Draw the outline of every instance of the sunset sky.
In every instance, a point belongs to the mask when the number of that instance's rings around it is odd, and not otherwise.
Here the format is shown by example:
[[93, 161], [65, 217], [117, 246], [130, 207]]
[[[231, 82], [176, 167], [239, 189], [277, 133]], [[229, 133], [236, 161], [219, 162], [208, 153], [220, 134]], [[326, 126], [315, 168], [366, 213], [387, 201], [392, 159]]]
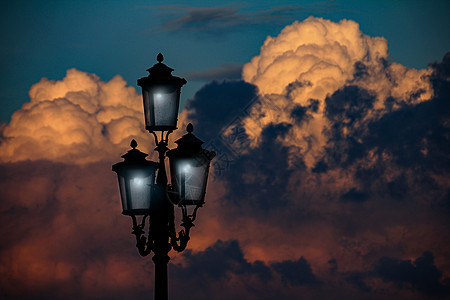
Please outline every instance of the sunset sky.
[[191, 232], [188, 250], [181, 254], [170, 252], [169, 294], [172, 299], [439, 299], [450, 298], [450, 53], [449, 1], [276, 1], [217, 2], [119, 1], [14, 1], [2, 5], [1, 16], [0, 148], [0, 299], [138, 299], [152, 297], [154, 273], [152, 259], [139, 257], [131, 231], [131, 218], [122, 216], [117, 181], [111, 167], [129, 147], [130, 139], [137, 139], [139, 149], [155, 160], [153, 137], [145, 132], [141, 95], [136, 83], [156, 61], [156, 55], [161, 51], [175, 75], [186, 78], [177, 131], [171, 137], [170, 148], [190, 121], [207, 149], [216, 151], [204, 205]]

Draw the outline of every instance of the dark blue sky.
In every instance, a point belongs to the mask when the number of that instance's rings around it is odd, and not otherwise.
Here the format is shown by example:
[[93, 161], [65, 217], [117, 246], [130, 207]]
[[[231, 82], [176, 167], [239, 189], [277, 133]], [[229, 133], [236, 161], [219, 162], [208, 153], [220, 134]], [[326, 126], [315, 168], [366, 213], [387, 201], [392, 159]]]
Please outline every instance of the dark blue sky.
[[186, 1], [169, 2], [165, 1], [85, 1], [12, 1], [1, 6], [0, 58], [2, 62], [0, 96], [2, 106], [0, 122], [7, 122], [14, 111], [27, 101], [29, 88], [43, 77], [55, 80], [62, 80], [67, 69], [74, 68], [99, 75], [102, 80], [108, 80], [117, 74], [122, 75], [129, 84], [136, 87], [136, 79], [146, 74], [145, 70], [155, 62], [157, 52], [163, 52], [168, 65], [174, 68], [177, 75], [186, 77], [188, 84], [183, 88], [182, 101], [192, 97], [201, 86], [212, 79], [238, 76], [240, 66], [259, 53], [259, 49], [268, 35], [276, 36], [282, 28], [296, 20], [301, 21], [311, 15], [337, 21], [344, 18], [354, 20], [360, 24], [363, 33], [373, 36], [383, 36], [388, 40], [391, 59], [409, 67], [424, 68], [430, 62], [439, 60], [450, 47], [450, 29], [448, 17], [450, 6], [449, 1], [324, 1], [317, 3], [313, 1], [256, 1], [237, 2], [217, 1], [195, 1], [195, 5]]

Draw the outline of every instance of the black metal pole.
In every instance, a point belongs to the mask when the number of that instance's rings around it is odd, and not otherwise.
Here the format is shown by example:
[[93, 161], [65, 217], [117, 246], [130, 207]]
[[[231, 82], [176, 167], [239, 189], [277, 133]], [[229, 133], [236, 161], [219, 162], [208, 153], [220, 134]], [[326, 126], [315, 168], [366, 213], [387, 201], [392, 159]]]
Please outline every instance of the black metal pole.
[[154, 255], [152, 259], [155, 265], [155, 283], [154, 290], [155, 300], [168, 300], [168, 275], [167, 268], [170, 257], [167, 255], [170, 250], [169, 237], [169, 210], [172, 205], [165, 197], [167, 186], [167, 176], [165, 170], [165, 153], [168, 149], [166, 144], [164, 141], [160, 141], [155, 150], [157, 150], [159, 154], [159, 162], [158, 175], [156, 181], [157, 185], [164, 189], [163, 195], [152, 209], [152, 214], [150, 220], [154, 236]]
[[154, 241], [154, 255], [152, 259], [155, 265], [155, 283], [154, 290], [155, 300], [168, 300], [168, 278], [167, 269], [168, 263], [170, 259], [168, 255], [168, 232], [166, 224], [164, 221], [164, 218], [154, 218], [154, 225], [160, 225], [155, 232], [156, 235]]

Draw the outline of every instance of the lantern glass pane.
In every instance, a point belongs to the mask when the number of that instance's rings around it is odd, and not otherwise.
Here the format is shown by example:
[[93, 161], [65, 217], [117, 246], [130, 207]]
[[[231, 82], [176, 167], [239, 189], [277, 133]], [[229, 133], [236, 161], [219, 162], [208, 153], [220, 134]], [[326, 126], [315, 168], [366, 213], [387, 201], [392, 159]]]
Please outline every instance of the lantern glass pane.
[[175, 175], [176, 173], [175, 181], [176, 189], [178, 197], [180, 204], [196, 204], [203, 201], [206, 187], [206, 181], [208, 173], [209, 161], [207, 164], [203, 163], [199, 163], [199, 161], [194, 158], [190, 159], [177, 159], [175, 165]]
[[147, 129], [156, 130], [162, 130], [175, 129], [177, 124], [178, 112], [179, 105], [180, 89], [175, 87], [169, 87], [171, 88], [163, 87], [153, 86], [148, 89], [143, 90], [145, 120]]
[[152, 187], [154, 183], [154, 175], [148, 176], [139, 175], [137, 176], [131, 176], [127, 177], [119, 176], [119, 182], [122, 201], [123, 214], [133, 214], [137, 215], [149, 213], [150, 206]]
[[165, 93], [156, 91], [153, 95], [155, 108], [155, 124], [161, 126], [176, 126], [177, 121], [178, 109], [178, 105], [177, 101], [178, 91], [175, 91], [171, 93]]
[[119, 185], [121, 198], [122, 202], [122, 208], [124, 212], [127, 211], [129, 206], [131, 206], [131, 204], [127, 203], [132, 200], [130, 199], [128, 199], [127, 196], [125, 185], [125, 179], [124, 177], [119, 175], [118, 177], [119, 181]]
[[153, 105], [150, 101], [151, 101], [149, 94], [149, 90], [143, 88], [142, 91], [143, 95], [144, 111], [145, 121], [146, 127], [151, 126], [152, 126], [152, 120], [153, 122], [153, 127], [154, 125], [154, 118], [151, 118], [151, 111], [150, 106], [154, 106]]

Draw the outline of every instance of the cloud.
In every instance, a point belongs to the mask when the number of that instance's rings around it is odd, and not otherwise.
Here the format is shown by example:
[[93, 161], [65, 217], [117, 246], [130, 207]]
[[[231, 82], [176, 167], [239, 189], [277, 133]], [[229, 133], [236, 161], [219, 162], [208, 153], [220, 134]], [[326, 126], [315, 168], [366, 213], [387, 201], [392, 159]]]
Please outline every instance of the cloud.
[[311, 284], [314, 285], [320, 283], [312, 272], [311, 268], [305, 258], [301, 257], [298, 261], [285, 261], [273, 264], [274, 269], [278, 271], [282, 276], [282, 280], [288, 284], [297, 285]]
[[208, 126], [199, 126], [196, 130], [205, 141], [213, 139], [217, 134], [241, 112], [244, 107], [251, 104], [253, 99], [257, 96], [256, 88], [252, 85], [241, 81], [232, 81], [226, 80], [221, 82], [217, 81], [213, 81], [205, 85], [195, 94], [193, 99], [186, 104], [186, 113], [188, 118], [199, 124], [208, 124]]
[[212, 68], [207, 70], [195, 71], [190, 72], [186, 77], [192, 80], [202, 80], [211, 81], [215, 80], [234, 79], [240, 79], [242, 70], [242, 65], [233, 63], [223, 63], [218, 67]]
[[[29, 89], [30, 100], [14, 113], [9, 124], [2, 124], [0, 146], [0, 188], [2, 192], [0, 203], [1, 234], [0, 251], [0, 298], [38, 298], [43, 296], [55, 299], [105, 298], [114, 299], [124, 299], [133, 294], [137, 299], [147, 294], [153, 283], [148, 277], [153, 275], [153, 265], [151, 260], [142, 260], [133, 247], [134, 243], [131, 234], [131, 221], [120, 214], [121, 210], [117, 182], [111, 167], [129, 147], [131, 138], [137, 139], [139, 149], [149, 153], [155, 160], [153, 137], [144, 131], [141, 96], [118, 75], [106, 83], [93, 75], [71, 68], [62, 80], [55, 81], [44, 78]], [[184, 112], [180, 115], [179, 126], [187, 126]], [[176, 133], [172, 142], [177, 139], [182, 133]], [[142, 275], [140, 280], [135, 278], [135, 273]]]
[[[202, 272], [194, 279], [200, 282], [208, 281], [212, 279], [216, 281], [225, 280], [232, 274], [255, 274], [261, 281], [266, 282], [272, 278], [271, 269], [259, 260], [250, 264], [244, 257], [238, 241], [235, 240], [225, 241], [218, 240], [217, 242], [206, 249], [197, 253], [193, 253], [189, 250], [182, 255], [186, 258], [182, 265], [175, 265], [173, 268], [176, 273], [178, 278], [185, 278], [194, 272]], [[204, 266], [199, 269], [200, 265]]]
[[[449, 276], [446, 240], [438, 233], [448, 231], [448, 198], [450, 186], [448, 175], [449, 111], [448, 53], [441, 62], [430, 64], [430, 69], [414, 70], [389, 61], [386, 39], [366, 36], [360, 31], [357, 23], [345, 20], [337, 23], [317, 18], [309, 18], [285, 28], [278, 37], [269, 37], [261, 49], [261, 54], [244, 66], [242, 78], [258, 88], [240, 101], [226, 102], [235, 115], [223, 114], [223, 109], [194, 112], [196, 104], [206, 103], [216, 88], [221, 91], [221, 97], [232, 99], [232, 85], [227, 82], [207, 86], [208, 94], [198, 93], [188, 108], [191, 119], [199, 118], [218, 132], [208, 129], [207, 146], [214, 148], [218, 154], [214, 162], [214, 179], [224, 186], [223, 193], [211, 199], [218, 204], [212, 209], [221, 215], [218, 227], [222, 239], [237, 238], [248, 257], [263, 261], [295, 261], [302, 256], [306, 258], [315, 277], [327, 287], [337, 284], [345, 286], [339, 294], [374, 293], [388, 288], [392, 296], [398, 287], [391, 288], [388, 281], [380, 282], [363, 272], [376, 264], [381, 257], [415, 257], [430, 249], [438, 259], [437, 268], [443, 268], [442, 285]], [[331, 275], [329, 261], [335, 261], [336, 279]], [[402, 290], [400, 295], [406, 299], [419, 296]], [[426, 290], [417, 290], [424, 295]]]
[[13, 114], [10, 123], [3, 127], [1, 132], [2, 140], [0, 147], [0, 160], [4, 162], [11, 162], [27, 160], [40, 160], [44, 159], [60, 162], [72, 162], [83, 163], [99, 161], [116, 157], [125, 150], [128, 143], [133, 137], [143, 144], [151, 141], [143, 129], [142, 101], [134, 88], [127, 86], [126, 82], [118, 75], [108, 82], [101, 81], [96, 75], [83, 72], [75, 69], [67, 70], [65, 78], [59, 81], [49, 80], [45, 78], [32, 86], [29, 93], [30, 101], [24, 104], [21, 109]]
[[438, 270], [434, 264], [433, 256], [432, 252], [425, 252], [413, 262], [410, 260], [401, 260], [389, 257], [381, 257], [374, 269], [375, 274], [387, 282], [392, 282], [398, 285], [402, 288], [408, 285], [417, 290], [426, 294], [437, 296], [441, 296], [450, 295], [450, 284], [444, 285], [440, 282], [442, 276], [442, 272]]
[[[319, 18], [310, 17], [302, 22], [297, 22], [285, 27], [277, 37], [268, 37], [261, 48], [261, 53], [243, 67], [243, 80], [257, 86], [260, 94], [268, 100], [263, 102], [282, 109], [274, 118], [263, 116], [263, 112], [270, 110], [266, 104], [261, 107], [255, 107], [252, 115], [262, 116], [257, 122], [252, 118], [247, 118], [243, 123], [248, 134], [256, 141], [263, 127], [270, 123], [293, 122], [296, 118], [295, 109], [309, 106], [312, 101], [318, 101], [317, 110], [309, 112], [308, 121], [301, 126], [296, 126], [283, 142], [291, 146], [297, 146], [307, 166], [311, 168], [319, 161], [327, 142], [326, 131], [330, 130], [331, 125], [324, 112], [333, 106], [342, 105], [349, 107], [353, 104], [335, 94], [333, 100], [325, 101], [330, 96], [348, 85], [352, 85], [358, 88], [360, 93], [367, 93], [366, 98], [372, 95], [376, 99], [370, 100], [373, 109], [367, 110], [361, 122], [377, 118], [389, 109], [394, 110], [404, 104], [414, 104], [430, 99], [433, 93], [428, 79], [431, 70], [416, 70], [388, 61], [387, 41], [381, 37], [372, 37], [362, 34], [356, 21], [342, 20], [337, 23]], [[352, 121], [346, 115], [342, 127]], [[386, 103], [393, 99], [396, 100], [388, 107]], [[360, 99], [362, 106], [368, 99]]]
[[170, 271], [175, 282], [183, 282], [179, 289], [174, 291], [174, 297], [182, 297], [186, 299], [211, 298], [218, 299], [229, 299], [235, 297], [250, 299], [273, 299], [279, 297], [291, 297], [289, 287], [296, 286], [302, 286], [306, 288], [316, 289], [318, 283], [306, 259], [302, 257], [295, 261], [288, 260], [273, 264], [268, 264], [262, 261], [249, 262], [244, 256], [239, 242], [235, 240], [223, 241], [219, 240], [204, 250], [194, 253], [189, 250], [183, 254], [183, 263], [171, 265]]
[[284, 24], [288, 21], [293, 20], [295, 15], [301, 12], [327, 11], [337, 9], [333, 4], [322, 4], [317, 5], [295, 6], [279, 6], [264, 10], [250, 10], [231, 6], [227, 7], [195, 7], [183, 5], [174, 5], [151, 7], [153, 9], [157, 9], [166, 15], [167, 21], [156, 28], [162, 31], [184, 33], [195, 33], [203, 36], [205, 35], [214, 36], [226, 34], [246, 27], [258, 25], [263, 26], [268, 24], [272, 25], [277, 24]]
[[130, 234], [131, 222], [121, 215], [116, 183], [110, 162], [91, 163], [82, 166], [44, 161], [1, 163], [1, 182], [2, 198], [0, 204], [1, 223], [0, 264], [0, 294], [3, 299], [18, 298], [40, 299], [43, 295], [48, 298], [56, 299], [105, 298], [123, 298], [130, 293], [130, 286], [137, 293], [148, 290], [152, 283], [143, 277], [135, 278], [135, 273], [152, 273], [153, 267], [151, 261], [145, 262], [133, 251], [133, 242]]

